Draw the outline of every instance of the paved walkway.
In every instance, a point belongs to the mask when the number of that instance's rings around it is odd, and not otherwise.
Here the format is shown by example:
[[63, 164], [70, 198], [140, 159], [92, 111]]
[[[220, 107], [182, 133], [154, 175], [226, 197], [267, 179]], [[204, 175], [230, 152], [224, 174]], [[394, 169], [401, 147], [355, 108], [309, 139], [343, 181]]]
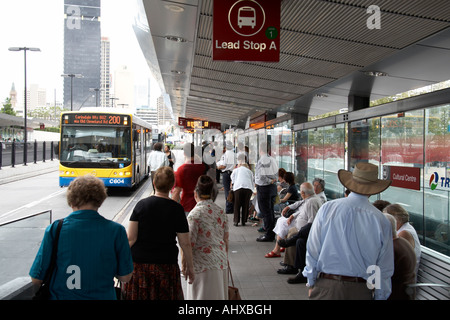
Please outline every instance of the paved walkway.
[[[265, 258], [264, 255], [273, 249], [275, 242], [257, 242], [256, 238], [262, 234], [257, 231], [258, 227], [252, 227], [252, 223], [247, 223], [246, 226], [241, 226], [235, 227], [233, 224], [233, 215], [228, 215], [230, 226], [230, 237], [229, 258], [235, 286], [239, 288], [241, 296], [243, 300], [308, 300], [308, 290], [305, 284], [288, 284], [286, 280], [294, 275], [281, 275], [276, 272], [281, 268], [280, 263], [284, 258]], [[222, 190], [219, 195], [216, 201], [220, 206], [225, 207], [225, 198]]]
[[59, 164], [59, 160], [55, 159], [54, 161], [48, 160], [44, 162], [41, 161], [36, 163], [31, 162], [26, 165], [20, 164], [15, 165], [15, 167], [5, 166], [0, 168], [0, 184], [3, 184], [31, 177], [48, 172], [54, 171], [58, 170]]
[[[303, 284], [288, 284], [286, 280], [294, 275], [281, 275], [276, 272], [281, 267], [279, 263], [283, 258], [265, 258], [264, 255], [273, 249], [274, 242], [257, 242], [256, 238], [262, 234], [257, 231], [258, 227], [253, 227], [249, 221], [245, 226], [233, 227], [233, 215], [228, 215], [230, 226], [230, 235], [229, 258], [235, 286], [239, 288], [242, 300], [307, 300], [307, 287]], [[59, 160], [50, 161], [28, 164], [27, 166], [19, 165], [14, 168], [8, 167], [3, 167], [0, 171], [0, 184], [26, 178], [54, 170], [58, 170]], [[225, 199], [223, 191], [220, 191], [216, 201], [221, 207], [225, 208]], [[126, 227], [130, 216], [125, 216], [121, 223]], [[150, 193], [145, 190], [142, 194], [147, 197]]]

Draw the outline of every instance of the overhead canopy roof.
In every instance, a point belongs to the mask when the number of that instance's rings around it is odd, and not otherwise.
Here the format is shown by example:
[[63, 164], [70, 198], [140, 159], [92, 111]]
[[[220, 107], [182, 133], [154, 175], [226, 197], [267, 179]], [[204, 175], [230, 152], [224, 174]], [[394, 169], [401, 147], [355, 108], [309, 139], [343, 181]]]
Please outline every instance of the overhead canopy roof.
[[[213, 0], [143, 0], [143, 8], [136, 21], [135, 32], [148, 63], [163, 89], [170, 97], [174, 115], [235, 125], [256, 113], [267, 112], [274, 113], [278, 112], [297, 113], [312, 116], [347, 108], [349, 95], [368, 97], [372, 100], [392, 95], [450, 79], [450, 1], [446, 0], [281, 0], [280, 63], [212, 61], [213, 17]], [[366, 23], [370, 16], [366, 8], [375, 3], [381, 10], [381, 29], [369, 29]], [[374, 77], [366, 75], [363, 71], [377, 71], [387, 73], [387, 77]], [[167, 36], [182, 37], [186, 42], [168, 41]]]

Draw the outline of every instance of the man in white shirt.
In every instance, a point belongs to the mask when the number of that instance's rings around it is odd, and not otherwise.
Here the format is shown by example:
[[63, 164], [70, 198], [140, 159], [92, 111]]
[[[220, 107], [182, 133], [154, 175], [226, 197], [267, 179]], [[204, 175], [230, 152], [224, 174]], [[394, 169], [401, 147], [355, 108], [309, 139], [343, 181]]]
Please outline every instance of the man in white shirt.
[[[222, 156], [219, 162], [217, 162], [217, 168], [222, 171], [223, 184], [225, 196], [226, 200], [230, 191], [232, 170], [234, 169], [236, 164], [235, 161], [235, 154], [233, 150], [234, 147], [231, 141], [226, 141], [226, 151]], [[233, 203], [226, 201], [226, 213], [234, 213]]]
[[255, 240], [259, 242], [272, 242], [275, 238], [275, 234], [273, 230], [275, 226], [274, 205], [277, 192], [276, 183], [278, 179], [278, 165], [274, 158], [267, 154], [267, 143], [264, 142], [260, 144], [260, 158], [257, 163], [255, 169], [255, 183], [257, 190], [257, 200], [259, 209], [264, 220], [264, 226], [266, 233]]
[[154, 149], [150, 154], [147, 165], [150, 167], [151, 175], [153, 189], [154, 191], [153, 180], [154, 174], [158, 168], [165, 166], [169, 166], [169, 162], [167, 156], [162, 150], [163, 144], [159, 142], [158, 142], [154, 144]]

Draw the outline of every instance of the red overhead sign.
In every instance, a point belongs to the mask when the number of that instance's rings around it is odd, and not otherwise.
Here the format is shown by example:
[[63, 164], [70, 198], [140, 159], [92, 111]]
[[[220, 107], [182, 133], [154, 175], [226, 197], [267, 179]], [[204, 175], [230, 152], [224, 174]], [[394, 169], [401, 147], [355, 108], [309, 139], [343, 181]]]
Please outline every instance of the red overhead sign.
[[213, 60], [242, 61], [255, 61], [278, 62], [280, 50], [280, 22], [281, 0], [215, 0], [213, 14]]
[[391, 186], [409, 189], [416, 190], [420, 190], [420, 168], [416, 167], [409, 167], [387, 166], [383, 166], [383, 179], [389, 179], [392, 181]]

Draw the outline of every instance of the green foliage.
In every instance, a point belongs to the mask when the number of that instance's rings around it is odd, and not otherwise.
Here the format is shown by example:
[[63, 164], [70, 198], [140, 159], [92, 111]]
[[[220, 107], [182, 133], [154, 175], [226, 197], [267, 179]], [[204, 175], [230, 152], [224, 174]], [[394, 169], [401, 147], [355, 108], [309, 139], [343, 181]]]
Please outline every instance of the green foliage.
[[16, 116], [16, 113], [12, 107], [11, 103], [11, 99], [10, 98], [6, 98], [4, 104], [3, 102], [3, 107], [0, 111], [0, 113], [1, 113], [10, 114], [8, 115]]
[[37, 118], [51, 120], [59, 120], [60, 115], [63, 110], [62, 108], [58, 107], [51, 106], [49, 107], [45, 106], [47, 107], [38, 107], [32, 110], [28, 111], [28, 115], [34, 118]]

